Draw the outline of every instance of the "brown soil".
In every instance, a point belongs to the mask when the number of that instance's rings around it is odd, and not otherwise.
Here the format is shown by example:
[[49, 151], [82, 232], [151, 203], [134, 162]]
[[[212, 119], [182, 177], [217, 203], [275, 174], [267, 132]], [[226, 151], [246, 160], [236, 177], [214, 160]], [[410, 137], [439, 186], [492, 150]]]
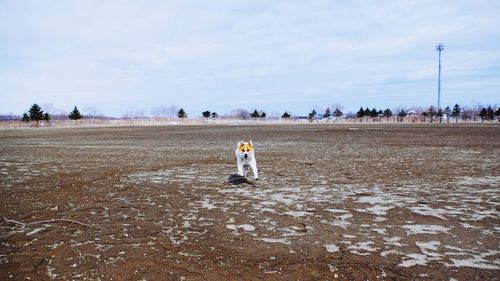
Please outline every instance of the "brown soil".
[[[500, 275], [500, 140], [500, 127], [496, 125], [460, 125], [443, 124], [425, 125], [312, 124], [308, 125], [246, 126], [202, 126], [0, 130], [0, 280], [404, 280], [498, 280]], [[253, 139], [261, 180], [237, 178], [234, 151], [236, 143], [242, 139]], [[89, 226], [62, 220], [42, 223], [37, 222], [51, 219], [73, 220]]]

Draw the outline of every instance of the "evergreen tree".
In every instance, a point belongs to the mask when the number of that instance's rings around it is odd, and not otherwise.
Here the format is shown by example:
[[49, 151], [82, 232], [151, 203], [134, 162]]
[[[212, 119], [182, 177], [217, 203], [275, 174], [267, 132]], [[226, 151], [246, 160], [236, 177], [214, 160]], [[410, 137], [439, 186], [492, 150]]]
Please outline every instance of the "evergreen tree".
[[406, 118], [407, 114], [403, 109], [398, 113], [398, 118], [400, 122], [402, 122], [405, 116]]
[[342, 116], [343, 115], [342, 111], [338, 108], [336, 108], [333, 114], [334, 114], [335, 118], [336, 116], [337, 118]]
[[436, 117], [436, 113], [437, 113], [435, 108], [433, 108], [435, 107], [431, 105], [428, 110], [428, 115], [430, 118], [430, 120], [431, 124], [434, 120], [435, 115]]
[[488, 106], [487, 112], [486, 117], [487, 115], [487, 120], [494, 120], [494, 115], [495, 115], [493, 110], [491, 106]]
[[255, 119], [259, 118], [260, 116], [259, 112], [257, 110], [253, 110], [255, 111], [249, 116]]
[[287, 112], [285, 111], [281, 117], [282, 118], [283, 118], [287, 119], [291, 117], [291, 115]]
[[497, 109], [495, 113], [495, 116], [497, 116], [497, 120], [498, 118], [500, 122], [500, 107], [498, 108]]
[[448, 106], [444, 109], [443, 113], [447, 115], [450, 115], [451, 114], [451, 110], [449, 106]]
[[378, 116], [377, 110], [374, 108], [370, 111], [370, 117], [372, 117], [373, 118]]
[[443, 115], [443, 110], [440, 108], [439, 108], [436, 114], [437, 117], [439, 117], [439, 121], [441, 124]]
[[443, 110], [442, 109], [438, 109], [437, 114], [436, 112], [436, 116], [441, 117], [443, 116]]
[[483, 122], [485, 120], [487, 116], [487, 112], [486, 108], [483, 107], [479, 114], [479, 115], [481, 118]]
[[212, 112], [211, 115], [213, 119], [214, 117], [214, 119], [218, 117], [218, 114], [216, 112]]
[[49, 122], [51, 119], [51, 117], [49, 113], [44, 113], [43, 118], [43, 120]]
[[386, 117], [387, 121], [388, 121], [391, 116], [392, 118], [393, 113], [392, 112], [388, 107], [383, 113], [384, 117]]
[[429, 116], [434, 117], [436, 115], [436, 111], [434, 107], [433, 106], [429, 106], [431, 107], [428, 109], [428, 112]]
[[70, 112], [69, 116], [68, 114], [69, 119], [74, 120], [75, 120], [75, 124], [77, 124], [77, 121], [82, 118], [82, 116], [80, 112], [79, 111], [76, 106], [75, 106], [72, 112]]
[[317, 113], [314, 109], [308, 116], [309, 122], [313, 122], [316, 118], [316, 115]]
[[327, 119], [332, 116], [331, 111], [329, 107], [328, 106], [325, 110], [324, 115], [323, 113], [323, 118], [327, 118]]
[[425, 123], [426, 119], [429, 115], [430, 114], [426, 111], [424, 111], [423, 113], [422, 111], [422, 116], [424, 117], [424, 121]]
[[365, 112], [363, 108], [361, 106], [359, 110], [357, 113], [357, 117], [359, 118], [363, 118], [365, 116]]
[[28, 127], [28, 124], [30, 121], [31, 120], [28, 114], [26, 113], [24, 113], [22, 118], [22, 122], [26, 122], [27, 124]]
[[457, 123], [458, 121], [458, 119], [460, 115], [461, 111], [461, 109], [459, 105], [458, 104], [454, 104], [456, 105], [454, 106], [451, 114], [455, 119]]
[[368, 117], [371, 116], [371, 110], [367, 107], [364, 111], [364, 116]]
[[266, 118], [266, 113], [265, 112], [261, 112], [260, 114], [260, 118]]
[[33, 104], [30, 109], [29, 111], [29, 115], [30, 119], [37, 122], [37, 128], [39, 125], [39, 121], [42, 120], [43, 120], [44, 114], [44, 113], [41, 109], [37, 104]]
[[180, 109], [177, 114], [178, 118], [183, 119], [187, 117], [187, 113], [185, 112], [183, 108], [180, 108]]
[[207, 110], [207, 111], [202, 112], [203, 117], [208, 118], [211, 116], [211, 112]]

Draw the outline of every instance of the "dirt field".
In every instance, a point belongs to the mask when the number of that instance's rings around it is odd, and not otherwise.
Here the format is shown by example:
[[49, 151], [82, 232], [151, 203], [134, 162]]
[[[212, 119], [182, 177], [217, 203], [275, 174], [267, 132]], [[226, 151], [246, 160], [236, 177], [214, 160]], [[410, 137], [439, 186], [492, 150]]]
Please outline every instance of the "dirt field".
[[[207, 126], [0, 130], [0, 280], [441, 280], [500, 280], [500, 125], [419, 125], [369, 124], [323, 125], [308, 124], [271, 126]], [[253, 139], [261, 180], [237, 178], [233, 149], [239, 139]], [[51, 219], [67, 219], [42, 223]]]

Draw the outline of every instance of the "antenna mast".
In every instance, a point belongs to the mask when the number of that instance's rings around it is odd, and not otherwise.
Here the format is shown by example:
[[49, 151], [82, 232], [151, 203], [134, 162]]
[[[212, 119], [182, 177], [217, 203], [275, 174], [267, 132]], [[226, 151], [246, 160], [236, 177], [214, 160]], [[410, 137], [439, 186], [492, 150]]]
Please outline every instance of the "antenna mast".
[[436, 45], [436, 49], [439, 53], [439, 61], [438, 78], [438, 95], [437, 110], [441, 109], [440, 108], [440, 104], [441, 88], [441, 51], [445, 50], [444, 49], [444, 45], [441, 43], [440, 43]]

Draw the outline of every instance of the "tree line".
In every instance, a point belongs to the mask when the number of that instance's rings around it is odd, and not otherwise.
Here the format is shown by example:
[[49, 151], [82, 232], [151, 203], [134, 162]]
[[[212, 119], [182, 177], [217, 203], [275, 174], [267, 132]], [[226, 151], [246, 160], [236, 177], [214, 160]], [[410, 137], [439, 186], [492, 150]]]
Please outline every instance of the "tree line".
[[[49, 122], [52, 118], [50, 114], [46, 112], [44, 112], [38, 104], [33, 104], [28, 111], [23, 114], [22, 121], [27, 123], [27, 124], [32, 121], [36, 121], [36, 127], [40, 127], [40, 121], [45, 121]], [[75, 106], [73, 110], [68, 115], [68, 119], [75, 120], [76, 124], [78, 120], [83, 118], [83, 117], [79, 111], [76, 106]]]
[[[443, 109], [437, 109], [433, 105], [426, 109], [400, 109], [394, 114], [392, 110], [388, 108], [384, 110], [380, 109], [366, 107], [366, 108], [361, 107], [356, 113], [348, 113], [346, 116], [342, 111], [342, 106], [338, 104], [333, 107], [327, 107], [322, 113], [318, 113], [314, 108], [307, 116], [293, 116], [289, 111], [285, 111], [280, 117], [285, 120], [292, 119], [307, 119], [311, 122], [323, 119], [328, 120], [333, 117], [337, 118], [347, 118], [349, 119], [358, 118], [360, 122], [371, 120], [374, 121], [381, 121], [384, 117], [388, 122], [391, 117], [396, 117], [397, 122], [402, 122], [405, 117], [411, 117], [413, 121], [430, 122], [438, 121], [443, 123], [443, 119], [449, 122], [452, 116], [457, 123], [460, 118], [464, 120], [470, 119], [475, 121], [477, 116], [482, 121], [492, 121], [500, 118], [500, 107], [495, 110], [492, 106], [475, 108], [474, 110], [462, 108], [459, 104], [455, 104], [452, 108], [448, 106]], [[36, 122], [36, 127], [40, 126], [40, 121], [44, 121], [49, 122], [52, 118], [48, 112], [44, 112], [38, 104], [33, 104], [28, 111], [23, 114], [22, 121], [28, 123], [32, 121]], [[234, 109], [227, 117], [242, 119], [250, 119], [259, 120], [267, 117], [267, 112], [255, 109], [253, 112], [243, 109]], [[67, 116], [70, 120], [75, 120], [75, 124], [84, 117], [76, 106]], [[206, 110], [201, 113], [201, 116], [206, 119], [210, 118], [214, 119], [219, 117], [219, 113]], [[181, 120], [188, 117], [187, 112], [182, 108], [177, 107], [178, 110], [174, 114]], [[164, 110], [172, 111], [177, 108], [173, 106]], [[278, 118], [274, 114], [274, 118]]]

